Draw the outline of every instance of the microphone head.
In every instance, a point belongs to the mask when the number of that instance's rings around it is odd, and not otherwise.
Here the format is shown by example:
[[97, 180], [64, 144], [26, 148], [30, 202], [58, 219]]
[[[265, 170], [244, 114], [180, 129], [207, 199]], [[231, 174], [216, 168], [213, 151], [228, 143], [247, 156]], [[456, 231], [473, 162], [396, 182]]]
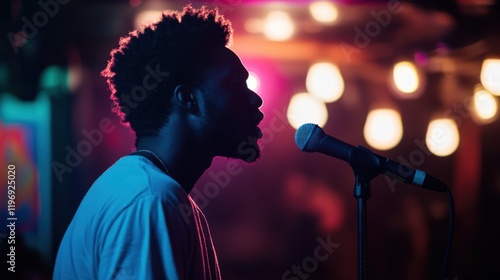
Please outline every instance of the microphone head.
[[300, 150], [307, 152], [314, 152], [318, 151], [320, 146], [321, 138], [325, 135], [323, 131], [317, 124], [308, 123], [300, 126], [297, 130], [295, 136], [295, 141]]

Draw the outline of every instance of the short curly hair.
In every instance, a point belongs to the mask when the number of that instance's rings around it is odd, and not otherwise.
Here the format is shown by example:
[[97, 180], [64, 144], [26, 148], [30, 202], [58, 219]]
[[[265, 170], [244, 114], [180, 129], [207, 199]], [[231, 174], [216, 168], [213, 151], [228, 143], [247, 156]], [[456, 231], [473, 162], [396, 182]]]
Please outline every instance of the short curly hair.
[[209, 10], [204, 6], [199, 9], [195, 9], [190, 5], [186, 5], [181, 12], [175, 11], [163, 11], [160, 21], [143, 26], [142, 31], [134, 30], [125, 37], [120, 38], [119, 47], [111, 51], [111, 58], [101, 75], [106, 78], [114, 105], [113, 111], [121, 118], [122, 124], [131, 128], [136, 133], [136, 145], [139, 138], [143, 136], [154, 136], [158, 135], [160, 128], [167, 122], [170, 111], [169, 100], [176, 86], [180, 84], [194, 85], [203, 87], [205, 70], [213, 61], [212, 49], [220, 47], [229, 47], [232, 42], [232, 36], [233, 30], [230, 21], [224, 18], [217, 9]]

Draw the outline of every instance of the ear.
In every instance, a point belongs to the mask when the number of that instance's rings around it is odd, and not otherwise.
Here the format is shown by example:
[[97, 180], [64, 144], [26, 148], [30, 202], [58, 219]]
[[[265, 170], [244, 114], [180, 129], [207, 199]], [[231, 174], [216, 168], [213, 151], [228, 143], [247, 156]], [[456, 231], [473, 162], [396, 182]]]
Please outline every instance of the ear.
[[196, 93], [197, 89], [191, 86], [185, 85], [178, 85], [174, 90], [174, 95], [175, 99], [179, 105], [188, 110], [191, 112], [198, 112], [198, 104], [197, 100], [198, 96]]

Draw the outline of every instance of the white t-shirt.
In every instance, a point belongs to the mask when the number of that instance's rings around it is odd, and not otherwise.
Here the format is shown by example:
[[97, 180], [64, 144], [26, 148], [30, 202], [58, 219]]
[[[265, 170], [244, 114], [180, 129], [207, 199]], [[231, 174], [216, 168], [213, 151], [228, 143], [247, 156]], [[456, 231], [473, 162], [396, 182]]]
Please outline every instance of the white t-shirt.
[[147, 159], [141, 156], [133, 155], [121, 158], [98, 178], [86, 194], [64, 236], [60, 245], [54, 269], [54, 279], [68, 280], [73, 279], [122, 279], [217, 280], [221, 278], [216, 255], [207, 222], [202, 212], [180, 185], [170, 177], [165, 174]]

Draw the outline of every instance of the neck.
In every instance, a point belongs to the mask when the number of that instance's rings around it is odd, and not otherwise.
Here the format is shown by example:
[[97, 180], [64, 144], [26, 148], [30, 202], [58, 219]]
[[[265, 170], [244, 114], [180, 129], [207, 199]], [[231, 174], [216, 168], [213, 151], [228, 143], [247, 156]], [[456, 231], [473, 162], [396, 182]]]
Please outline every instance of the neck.
[[137, 144], [137, 150], [148, 150], [156, 154], [165, 165], [169, 172], [169, 175], [181, 185], [188, 193], [191, 191], [195, 184], [212, 162], [213, 157], [199, 153], [198, 153], [193, 149], [184, 141], [180, 141], [172, 139], [164, 139], [158, 136], [156, 137], [142, 137]]

